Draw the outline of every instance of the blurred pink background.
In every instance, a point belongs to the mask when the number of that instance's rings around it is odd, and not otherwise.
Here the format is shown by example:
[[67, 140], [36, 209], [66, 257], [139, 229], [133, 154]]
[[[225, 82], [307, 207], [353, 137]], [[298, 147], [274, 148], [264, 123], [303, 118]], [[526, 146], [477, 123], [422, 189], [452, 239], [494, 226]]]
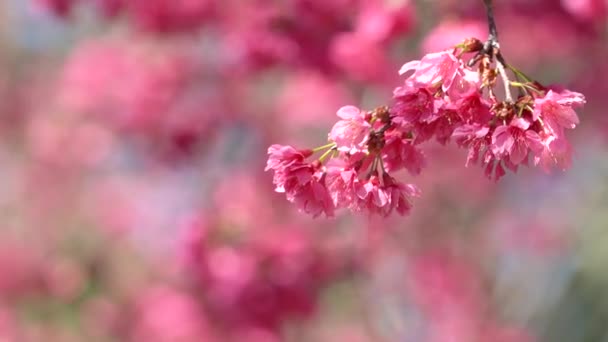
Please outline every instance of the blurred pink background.
[[502, 51], [511, 63], [546, 84], [560, 83], [585, 94], [588, 103], [580, 113], [581, 125], [569, 133], [575, 159], [570, 170], [548, 174], [537, 168], [523, 169], [495, 183], [484, 177], [482, 168], [465, 168], [466, 151], [427, 143], [428, 168], [412, 180], [424, 190], [410, 216], [381, 219], [343, 213], [334, 219], [309, 219], [273, 190], [271, 174], [264, 172], [268, 144], [279, 143], [313, 147], [324, 144], [339, 107], [350, 104], [371, 109], [388, 102], [400, 80], [397, 72], [403, 63], [452, 46], [469, 37], [487, 38], [483, 1], [373, 0], [3, 0], [0, 9], [0, 341], [103, 341], [394, 342], [453, 342], [608, 341], [608, 277], [604, 266], [608, 264], [608, 122], [606, 114], [608, 84], [607, 0], [495, 0]]

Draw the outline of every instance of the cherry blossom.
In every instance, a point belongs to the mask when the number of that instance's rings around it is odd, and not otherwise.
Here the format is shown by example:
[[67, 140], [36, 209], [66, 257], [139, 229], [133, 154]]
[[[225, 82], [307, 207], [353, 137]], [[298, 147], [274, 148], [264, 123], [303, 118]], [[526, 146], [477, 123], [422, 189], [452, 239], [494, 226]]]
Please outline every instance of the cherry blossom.
[[366, 145], [368, 141], [371, 124], [366, 119], [366, 112], [362, 111], [356, 107], [352, 106], [347, 106], [339, 109], [337, 114], [342, 120], [339, 121], [334, 125], [329, 134], [329, 140], [336, 142], [337, 150], [339, 151], [351, 153], [362, 152], [366, 152]]

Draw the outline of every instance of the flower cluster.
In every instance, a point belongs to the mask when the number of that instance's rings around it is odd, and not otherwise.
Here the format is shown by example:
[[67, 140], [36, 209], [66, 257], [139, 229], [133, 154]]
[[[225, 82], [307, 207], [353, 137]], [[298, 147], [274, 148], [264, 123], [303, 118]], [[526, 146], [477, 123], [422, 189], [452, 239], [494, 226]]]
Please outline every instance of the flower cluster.
[[[411, 174], [418, 174], [425, 163], [423, 152], [415, 147], [410, 135], [391, 124], [388, 108], [384, 106], [368, 112], [353, 106], [346, 106], [339, 109], [338, 116], [342, 119], [336, 123], [329, 134], [330, 143], [315, 150], [298, 150], [290, 146], [272, 145], [269, 149], [269, 159], [265, 170], [274, 170], [274, 182], [277, 192], [285, 193], [288, 200], [294, 203], [304, 212], [317, 216], [323, 213], [332, 217], [336, 208], [347, 208], [356, 212], [367, 212], [388, 216], [393, 210], [403, 215], [411, 210], [411, 199], [418, 196], [420, 192], [414, 184], [402, 184], [388, 173], [406, 168]], [[306, 161], [313, 153], [326, 150], [317, 160]]]
[[[269, 158], [266, 170], [274, 170], [275, 191], [286, 193], [288, 200], [296, 204], [299, 209], [316, 217], [322, 213], [333, 217], [334, 209], [343, 208], [387, 216], [394, 210], [403, 215], [410, 211], [412, 198], [421, 193], [415, 185], [401, 183], [390, 174], [404, 168], [414, 175], [419, 174], [425, 163], [424, 153], [418, 148], [421, 143], [434, 139], [443, 144], [453, 141], [460, 147], [468, 149], [467, 165], [474, 163], [482, 164], [488, 177], [497, 180], [505, 174], [505, 168], [516, 172], [520, 165], [539, 164], [546, 170], [556, 166], [565, 169], [570, 165], [571, 151], [564, 129], [574, 129], [580, 120], [573, 108], [586, 103], [583, 95], [572, 91], [543, 86], [506, 62], [496, 47], [471, 38], [449, 50], [428, 54], [418, 61], [412, 61], [403, 65], [399, 73], [407, 76], [403, 84], [395, 89], [393, 104], [366, 111], [353, 106], [342, 107], [337, 114], [340, 119], [329, 132], [329, 144], [314, 150], [298, 150], [289, 146], [272, 145], [269, 149]], [[313, 153], [324, 149], [328, 149], [320, 158], [311, 162], [306, 161]], [[508, 78], [507, 69], [515, 75], [515, 82]], [[512, 89], [517, 89], [517, 97], [513, 97]]]

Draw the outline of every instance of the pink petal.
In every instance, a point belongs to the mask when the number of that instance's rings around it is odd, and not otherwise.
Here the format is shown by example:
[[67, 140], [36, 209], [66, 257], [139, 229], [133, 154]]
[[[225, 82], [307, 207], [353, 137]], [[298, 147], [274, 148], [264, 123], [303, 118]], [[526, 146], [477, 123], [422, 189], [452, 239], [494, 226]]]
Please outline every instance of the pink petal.
[[525, 134], [525, 138], [527, 141], [528, 147], [535, 153], [540, 153], [544, 148], [541, 138], [536, 132], [532, 131], [526, 131]]
[[373, 196], [374, 204], [379, 207], [384, 207], [389, 201], [389, 195], [385, 190], [381, 189], [376, 189], [376, 191], [373, 191]]
[[579, 119], [576, 113], [572, 108], [568, 107], [562, 107], [562, 109], [557, 112], [555, 116], [555, 120], [556, 120], [558, 124], [564, 127], [572, 129], [576, 127], [577, 124], [579, 124]]
[[514, 164], [519, 164], [527, 157], [528, 153], [528, 147], [524, 139], [519, 139], [517, 140], [516, 140], [511, 151], [510, 156], [510, 161]]
[[349, 120], [357, 118], [362, 117], [360, 109], [354, 106], [342, 106], [337, 112], [337, 116], [345, 120]]
[[514, 118], [513, 118], [510, 124], [510, 126], [513, 126], [519, 128], [523, 130], [527, 130], [530, 126], [530, 122], [527, 120], [522, 118], [518, 118], [516, 117]]
[[404, 64], [399, 71], [399, 75], [402, 75], [406, 73], [411, 70], [415, 70], [419, 68], [420, 64], [420, 61], [416, 60], [415, 61], [411, 61], [409, 62]]
[[495, 131], [492, 138], [492, 152], [495, 154], [510, 153], [514, 143], [515, 143], [515, 139], [509, 131], [509, 126], [498, 126]]

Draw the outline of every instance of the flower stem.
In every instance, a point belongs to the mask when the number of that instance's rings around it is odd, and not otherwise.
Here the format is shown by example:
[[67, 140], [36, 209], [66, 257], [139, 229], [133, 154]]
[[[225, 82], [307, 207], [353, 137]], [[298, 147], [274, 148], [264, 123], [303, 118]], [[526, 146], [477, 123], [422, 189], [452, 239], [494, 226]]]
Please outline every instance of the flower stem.
[[542, 94], [542, 90], [537, 89], [537, 88], [532, 85], [525, 83], [513, 81], [510, 82], [511, 86], [519, 87], [525, 90], [526, 91], [532, 91], [538, 94]]
[[529, 77], [521, 71], [514, 67], [510, 65], [505, 63], [506, 67], [514, 73], [514, 74], [523, 79], [527, 82], [531, 82], [532, 81], [530, 77]]
[[315, 153], [328, 148], [332, 148], [337, 144], [334, 142], [332, 142], [325, 145], [318, 147], [314, 148], [312, 151]]
[[326, 158], [335, 150], [333, 146], [332, 148], [328, 149], [319, 159], [319, 160], [322, 164]]
[[372, 175], [377, 174], [378, 159], [380, 158], [379, 155], [376, 154], [374, 157], [371, 168], [370, 168], [368, 173], [366, 177], [366, 179], [370, 179]]

